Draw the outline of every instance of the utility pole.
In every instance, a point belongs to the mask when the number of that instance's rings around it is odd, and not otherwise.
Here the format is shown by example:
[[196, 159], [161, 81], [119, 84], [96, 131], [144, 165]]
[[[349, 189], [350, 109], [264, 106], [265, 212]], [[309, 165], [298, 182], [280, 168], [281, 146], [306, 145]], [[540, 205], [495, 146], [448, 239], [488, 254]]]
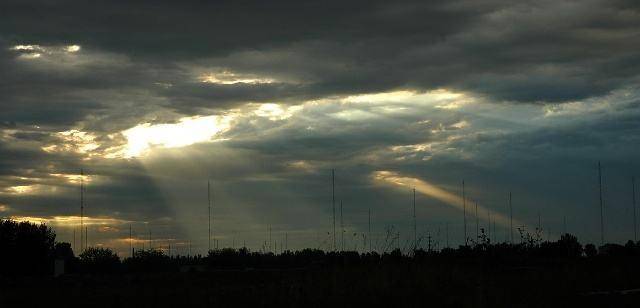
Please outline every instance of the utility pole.
[[513, 224], [513, 215], [512, 198], [512, 194], [513, 193], [509, 192], [509, 200], [510, 218], [510, 241], [512, 245], [514, 243]]
[[333, 250], [336, 251], [336, 220], [335, 195], [335, 169], [332, 169], [332, 203], [333, 231]]
[[599, 160], [598, 163], [598, 173], [599, 193], [600, 213], [600, 217], [601, 237], [601, 245], [604, 245], [604, 229], [603, 210], [603, 206], [602, 185], [602, 180], [601, 165]]
[[467, 231], [466, 212], [466, 203], [465, 186], [465, 182], [463, 179], [462, 183], [462, 187], [463, 203], [463, 213], [464, 237], [464, 243], [466, 247], [467, 245], [468, 239], [467, 235]]
[[413, 188], [413, 217], [414, 245], [413, 252], [414, 250], [414, 256], [417, 249], [417, 232], [416, 213], [416, 199], [415, 188]]

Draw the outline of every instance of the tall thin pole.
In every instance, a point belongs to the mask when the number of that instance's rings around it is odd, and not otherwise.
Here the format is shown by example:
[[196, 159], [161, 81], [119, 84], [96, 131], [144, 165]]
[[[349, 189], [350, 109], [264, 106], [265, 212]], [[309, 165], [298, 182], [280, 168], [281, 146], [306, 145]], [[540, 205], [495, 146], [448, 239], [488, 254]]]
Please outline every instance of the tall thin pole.
[[446, 229], [446, 247], [449, 248], [449, 222], [447, 222], [445, 223]]
[[463, 215], [464, 235], [464, 243], [466, 247], [467, 245], [468, 238], [467, 235], [467, 230], [466, 211], [466, 202], [465, 187], [465, 183], [463, 179], [462, 183], [462, 187], [463, 203]]
[[478, 203], [479, 202], [475, 201], [475, 209], [476, 227], [476, 240], [478, 243], [479, 239], [479, 224], [478, 207]]
[[343, 216], [343, 203], [341, 199], [340, 204], [340, 220], [341, 238], [341, 248], [343, 252], [345, 248], [344, 236], [345, 230], [344, 231]]
[[634, 241], [637, 242], [637, 225], [636, 206], [636, 201], [635, 182], [635, 177], [632, 176], [632, 198], [633, 212], [633, 216], [634, 236]]
[[488, 233], [487, 231], [488, 235], [489, 241], [491, 238], [491, 214], [490, 210], [487, 210], [488, 220], [488, 229], [487, 227]]
[[210, 182], [208, 179], [207, 184], [208, 206], [208, 249], [210, 252], [211, 248], [211, 201], [210, 186]]
[[130, 223], [129, 230], [129, 242], [130, 250], [129, 248], [130, 253], [130, 257], [133, 257], [133, 253], [132, 240], [132, 227]]
[[414, 255], [417, 248], [417, 232], [416, 213], [416, 197], [415, 188], [413, 188], [413, 217], [414, 245]]
[[538, 229], [540, 233], [542, 229], [541, 228], [541, 215], [539, 211], [538, 214]]
[[369, 206], [368, 213], [368, 234], [369, 248], [369, 252], [373, 251], [372, 250], [372, 246], [371, 231], [371, 209]]
[[512, 198], [512, 194], [513, 193], [509, 192], [509, 200], [510, 218], [510, 241], [512, 245], [514, 243], [513, 224], [513, 215]]
[[336, 220], [335, 195], [335, 169], [332, 169], [332, 204], [333, 232], [333, 249], [335, 252], [337, 248], [336, 245]]
[[272, 228], [270, 224], [269, 229], [269, 250], [271, 251], [275, 250], [272, 248], [274, 248], [272, 238]]
[[602, 180], [601, 165], [599, 160], [598, 163], [598, 173], [599, 193], [600, 213], [600, 217], [601, 237], [601, 244], [604, 245], [604, 229], [603, 210], [603, 206], [602, 185]]
[[[496, 224], [495, 219], [494, 217], [493, 224], [493, 230], [492, 234], [494, 235], [495, 239], [495, 243], [499, 242], [498, 241], [498, 237], [496, 229]], [[491, 225], [490, 226], [491, 228]]]
[[84, 185], [83, 180], [84, 176], [83, 169], [81, 169], [80, 186], [80, 225], [81, 223], [80, 230], [80, 244], [81, 242], [80, 249], [81, 253], [84, 249], [84, 239], [83, 232], [84, 228], [83, 223], [84, 217]]

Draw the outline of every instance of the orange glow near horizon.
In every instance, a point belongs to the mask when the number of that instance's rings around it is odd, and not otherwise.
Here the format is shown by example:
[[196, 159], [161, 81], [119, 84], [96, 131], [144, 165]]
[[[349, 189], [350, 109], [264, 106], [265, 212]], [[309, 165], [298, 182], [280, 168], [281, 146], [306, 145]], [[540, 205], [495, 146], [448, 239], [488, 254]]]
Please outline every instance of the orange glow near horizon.
[[[24, 222], [41, 223], [49, 225], [56, 227], [76, 227], [80, 226], [80, 216], [60, 216], [44, 217], [22, 216], [11, 216], [10, 219], [20, 222]], [[118, 225], [128, 223], [128, 221], [113, 218], [105, 217], [85, 217], [82, 219], [84, 225], [89, 226], [95, 225], [100, 226], [114, 225]]]

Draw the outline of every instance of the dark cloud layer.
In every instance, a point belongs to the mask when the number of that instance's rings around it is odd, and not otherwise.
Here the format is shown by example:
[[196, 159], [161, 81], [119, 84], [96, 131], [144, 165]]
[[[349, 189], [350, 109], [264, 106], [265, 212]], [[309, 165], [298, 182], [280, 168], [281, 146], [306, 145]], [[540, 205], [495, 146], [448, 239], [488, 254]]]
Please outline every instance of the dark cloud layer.
[[[526, 102], [562, 102], [603, 95], [612, 90], [637, 82], [640, 14], [633, 3], [623, 1], [539, 2], [487, 1], [351, 1], [347, 2], [263, 1], [166, 2], [156, 1], [2, 1], [0, 22], [3, 116], [3, 120], [44, 122], [46, 114], [53, 123], [68, 124], [92, 113], [108, 113], [108, 106], [92, 97], [91, 92], [100, 89], [122, 92], [132, 88], [143, 89], [165, 100], [163, 105], [187, 113], [195, 113], [202, 107], [224, 108], [247, 101], [290, 101], [340, 94], [378, 92], [398, 88], [432, 89], [442, 87], [474, 92], [499, 100]], [[88, 60], [85, 64], [57, 67], [16, 63], [16, 53], [6, 49], [17, 44], [36, 44], [44, 46], [80, 45]], [[187, 68], [176, 63], [276, 76], [285, 79], [284, 83], [251, 85], [239, 84], [222, 86], [198, 84]], [[60, 112], [40, 104], [42, 97], [58, 101]], [[172, 84], [165, 90], [156, 84]]]

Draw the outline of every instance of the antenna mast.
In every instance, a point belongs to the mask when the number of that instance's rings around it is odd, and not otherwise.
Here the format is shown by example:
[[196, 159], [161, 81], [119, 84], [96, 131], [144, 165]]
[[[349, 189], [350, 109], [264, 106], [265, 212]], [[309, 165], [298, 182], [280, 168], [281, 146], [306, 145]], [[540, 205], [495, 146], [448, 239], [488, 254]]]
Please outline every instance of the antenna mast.
[[636, 201], [635, 182], [635, 177], [632, 176], [632, 197], [633, 213], [634, 233], [634, 241], [638, 242], [637, 241], [637, 225], [636, 206]]
[[449, 248], [449, 222], [447, 222], [445, 223], [446, 233], [446, 247]]
[[130, 257], [133, 257], [132, 239], [132, 227], [130, 223], [129, 230], [129, 243], [130, 248], [129, 246], [130, 250], [129, 248], [131, 254]]
[[208, 204], [208, 249], [210, 252], [211, 248], [211, 201], [210, 186], [210, 182], [208, 179], [207, 184]]
[[476, 228], [476, 241], [479, 242], [479, 224], [478, 207], [478, 203], [476, 199], [475, 204]]
[[371, 242], [372, 244], [371, 235], [371, 209], [369, 206], [368, 213], [368, 235], [369, 245], [369, 249], [370, 253], [372, 251], [372, 247]]
[[487, 210], [488, 218], [488, 237], [490, 241], [491, 239], [491, 214], [490, 210]]
[[466, 247], [467, 245], [467, 231], [466, 212], [466, 202], [465, 187], [465, 183], [463, 179], [462, 184], [463, 204], [463, 213], [464, 237], [464, 243]]
[[513, 217], [512, 198], [512, 194], [513, 193], [509, 192], [509, 200], [510, 218], [510, 241], [512, 245], [514, 241], [513, 228]]
[[81, 169], [80, 186], [80, 222], [81, 226], [80, 227], [80, 244], [81, 242], [80, 248], [80, 252], [84, 252], [84, 237], [83, 233], [84, 225], [83, 227], [84, 206], [84, 185], [83, 180], [84, 176], [83, 169]]
[[413, 217], [414, 245], [414, 256], [417, 249], [417, 233], [416, 214], [416, 199], [415, 188], [413, 188]]
[[600, 217], [601, 237], [601, 244], [604, 245], [604, 229], [603, 210], [603, 206], [602, 185], [602, 180], [601, 165], [599, 160], [598, 163], [598, 173], [599, 193], [600, 213]]
[[341, 248], [343, 252], [345, 248], [344, 236], [345, 230], [344, 231], [343, 216], [343, 203], [341, 199], [340, 204], [340, 219], [341, 237]]
[[332, 169], [332, 209], [333, 215], [332, 213], [333, 221], [333, 250], [336, 251], [336, 219], [335, 197], [335, 169]]

